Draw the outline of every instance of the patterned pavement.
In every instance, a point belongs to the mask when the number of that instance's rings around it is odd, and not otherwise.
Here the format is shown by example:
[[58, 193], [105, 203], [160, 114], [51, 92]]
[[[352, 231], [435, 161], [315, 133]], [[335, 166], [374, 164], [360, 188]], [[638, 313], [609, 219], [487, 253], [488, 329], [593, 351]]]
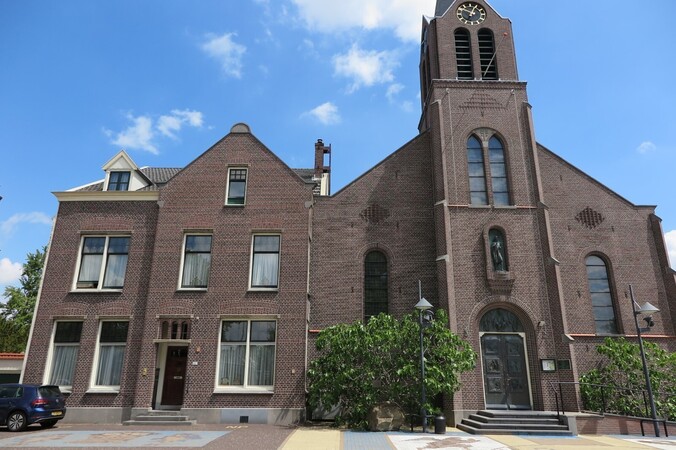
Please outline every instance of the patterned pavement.
[[676, 450], [676, 438], [657, 438], [634, 436], [613, 436], [591, 435], [564, 437], [526, 436], [477, 436], [464, 433], [450, 427], [445, 435], [416, 432], [375, 433], [339, 430], [327, 427], [280, 427], [265, 425], [199, 425], [179, 430], [138, 427], [125, 427], [117, 425], [86, 425], [64, 424], [47, 431], [34, 426], [21, 433], [13, 433], [0, 428], [0, 448], [51, 448], [55, 449], [72, 448], [187, 448], [257, 450], [277, 449], [284, 450], [449, 450], [462, 449], [485, 450], [611, 450], [615, 449], [634, 450]]

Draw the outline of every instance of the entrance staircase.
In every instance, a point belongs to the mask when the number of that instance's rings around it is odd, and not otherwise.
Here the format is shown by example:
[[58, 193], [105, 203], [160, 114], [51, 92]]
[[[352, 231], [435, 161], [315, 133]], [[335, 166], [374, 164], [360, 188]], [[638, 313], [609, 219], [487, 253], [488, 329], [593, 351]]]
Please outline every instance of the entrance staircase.
[[483, 410], [469, 416], [456, 426], [457, 428], [468, 433], [475, 434], [516, 435], [526, 435], [571, 436], [572, 434], [568, 427], [557, 417], [556, 413], [535, 411]]
[[190, 426], [195, 424], [196, 420], [190, 420], [188, 415], [183, 415], [180, 411], [162, 410], [151, 410], [144, 414], [137, 415], [131, 420], [124, 421], [122, 425], [139, 425], [162, 426]]

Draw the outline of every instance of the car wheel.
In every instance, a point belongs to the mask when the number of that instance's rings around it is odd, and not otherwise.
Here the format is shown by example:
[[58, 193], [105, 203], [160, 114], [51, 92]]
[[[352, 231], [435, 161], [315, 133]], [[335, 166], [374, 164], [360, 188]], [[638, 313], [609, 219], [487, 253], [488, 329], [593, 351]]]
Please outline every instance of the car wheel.
[[58, 421], [56, 420], [48, 420], [50, 421], [46, 421], [40, 422], [41, 427], [47, 429], [54, 427]]
[[21, 431], [26, 428], [27, 424], [26, 416], [23, 412], [19, 411], [14, 411], [8, 416], [7, 421], [7, 426], [9, 430], [14, 432]]

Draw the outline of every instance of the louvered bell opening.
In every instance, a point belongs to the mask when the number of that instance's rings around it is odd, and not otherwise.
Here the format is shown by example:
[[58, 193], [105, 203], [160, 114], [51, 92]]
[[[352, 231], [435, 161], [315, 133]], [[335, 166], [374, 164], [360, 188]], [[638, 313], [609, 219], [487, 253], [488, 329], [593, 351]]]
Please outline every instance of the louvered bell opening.
[[498, 80], [497, 61], [497, 55], [495, 55], [495, 48], [493, 35], [491, 31], [486, 29], [484, 29], [479, 31], [478, 35], [480, 59], [482, 75], [482, 79], [487, 80]]
[[471, 48], [469, 32], [466, 30], [460, 29], [455, 31], [455, 43], [457, 66], [457, 75], [458, 79], [468, 79], [470, 80], [474, 78], [473, 71], [471, 53]]

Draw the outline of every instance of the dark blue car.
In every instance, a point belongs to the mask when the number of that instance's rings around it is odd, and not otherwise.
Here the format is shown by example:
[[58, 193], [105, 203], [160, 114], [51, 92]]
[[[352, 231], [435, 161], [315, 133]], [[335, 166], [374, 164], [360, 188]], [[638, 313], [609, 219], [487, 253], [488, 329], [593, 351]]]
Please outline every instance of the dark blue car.
[[48, 385], [20, 384], [0, 384], [0, 425], [6, 425], [10, 431], [21, 431], [31, 424], [38, 423], [44, 428], [51, 428], [66, 415], [65, 399], [58, 386]]

